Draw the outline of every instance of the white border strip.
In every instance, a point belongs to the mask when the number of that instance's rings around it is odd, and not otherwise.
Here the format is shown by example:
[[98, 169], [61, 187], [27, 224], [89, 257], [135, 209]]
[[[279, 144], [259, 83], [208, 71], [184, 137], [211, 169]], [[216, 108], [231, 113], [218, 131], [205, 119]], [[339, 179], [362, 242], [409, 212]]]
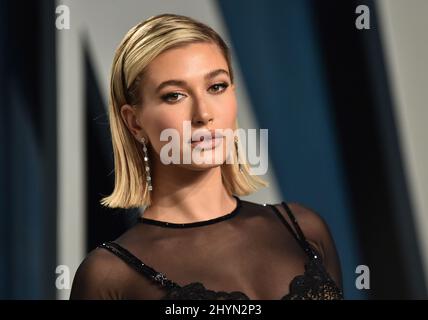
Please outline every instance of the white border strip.
[[428, 216], [425, 211], [428, 206], [428, 151], [426, 139], [428, 138], [428, 109], [427, 105], [428, 97], [427, 83], [428, 79], [428, 43], [426, 33], [428, 29], [428, 21], [425, 16], [428, 11], [428, 1], [422, 0], [403, 1], [399, 0], [378, 0], [377, 5], [385, 54], [394, 102], [398, 131], [405, 169], [406, 177], [410, 193], [411, 201], [415, 214], [417, 237], [419, 243], [428, 287]]
[[[57, 237], [57, 263], [68, 267], [70, 271], [70, 286], [76, 269], [80, 263], [85, 252], [85, 231], [86, 227], [85, 186], [84, 168], [85, 162], [85, 137], [83, 89], [83, 72], [82, 49], [79, 37], [79, 25], [73, 14], [73, 8], [70, 1], [62, 1], [56, 5], [65, 4], [71, 9], [71, 30], [56, 30], [58, 77], [58, 120], [57, 124], [58, 140], [58, 196]], [[70, 290], [57, 290], [57, 299], [68, 299]]]

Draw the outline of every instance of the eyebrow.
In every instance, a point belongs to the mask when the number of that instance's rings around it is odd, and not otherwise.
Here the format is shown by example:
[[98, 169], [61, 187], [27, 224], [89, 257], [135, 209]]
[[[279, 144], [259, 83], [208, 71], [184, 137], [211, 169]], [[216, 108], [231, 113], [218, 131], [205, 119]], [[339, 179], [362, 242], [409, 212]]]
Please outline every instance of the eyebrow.
[[[163, 88], [170, 85], [185, 86], [186, 86], [186, 81], [182, 80], [174, 79], [170, 79], [172, 80], [167, 80], [162, 82], [156, 89], [156, 93], [160, 91]], [[209, 80], [215, 77], [220, 74], [226, 74], [228, 77], [229, 75], [228, 71], [222, 69], [216, 69], [204, 75], [204, 79], [207, 80]]]

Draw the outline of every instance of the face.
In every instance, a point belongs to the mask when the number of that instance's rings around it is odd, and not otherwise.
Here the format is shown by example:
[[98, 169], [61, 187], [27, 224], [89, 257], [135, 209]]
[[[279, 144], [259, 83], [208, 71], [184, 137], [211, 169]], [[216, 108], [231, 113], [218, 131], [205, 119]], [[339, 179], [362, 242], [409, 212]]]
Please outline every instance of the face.
[[[211, 43], [196, 43], [177, 48], [170, 49], [157, 56], [147, 67], [141, 86], [142, 102], [141, 106], [134, 107], [127, 105], [123, 106], [121, 110], [122, 116], [130, 129], [137, 138], [145, 137], [149, 139], [150, 155], [160, 162], [161, 149], [168, 144], [179, 149], [180, 164], [172, 164], [192, 170], [201, 170], [217, 166], [224, 162], [230, 146], [225, 137], [219, 137], [210, 141], [205, 138], [205, 142], [199, 144], [189, 142], [193, 134], [207, 130], [225, 129], [236, 130], [235, 125], [237, 110], [235, 91], [235, 87], [231, 82], [227, 62], [218, 46]], [[160, 141], [161, 133], [167, 129], [171, 129], [179, 135], [179, 145], [166, 141]], [[183, 153], [198, 155], [204, 159], [211, 159], [203, 163], [192, 157], [190, 163], [184, 164]], [[185, 134], [183, 125], [186, 121], [189, 129]], [[215, 159], [225, 159], [219, 162]]]

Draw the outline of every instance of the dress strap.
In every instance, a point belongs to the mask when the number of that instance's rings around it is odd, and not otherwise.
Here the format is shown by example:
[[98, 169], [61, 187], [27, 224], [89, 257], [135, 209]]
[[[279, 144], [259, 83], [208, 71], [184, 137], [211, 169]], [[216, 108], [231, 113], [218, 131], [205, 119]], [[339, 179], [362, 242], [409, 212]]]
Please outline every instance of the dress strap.
[[[289, 207], [283, 200], [280, 205], [269, 205], [274, 211], [279, 218], [287, 228], [298, 243], [306, 253], [312, 258], [319, 259], [320, 255], [312, 245], [308, 243], [305, 236], [298, 223], [297, 220]], [[279, 211], [278, 206], [282, 206], [286, 211], [288, 216], [294, 227], [294, 228], [288, 223], [283, 214]]]
[[180, 287], [179, 285], [168, 279], [167, 279], [165, 275], [157, 271], [144, 263], [138, 258], [126, 249], [114, 242], [110, 241], [109, 242], [105, 242], [98, 246], [99, 248], [103, 248], [108, 250], [114, 254], [125, 262], [138, 272], [143, 275], [148, 277], [152, 280], [159, 284], [163, 287], [170, 288]]

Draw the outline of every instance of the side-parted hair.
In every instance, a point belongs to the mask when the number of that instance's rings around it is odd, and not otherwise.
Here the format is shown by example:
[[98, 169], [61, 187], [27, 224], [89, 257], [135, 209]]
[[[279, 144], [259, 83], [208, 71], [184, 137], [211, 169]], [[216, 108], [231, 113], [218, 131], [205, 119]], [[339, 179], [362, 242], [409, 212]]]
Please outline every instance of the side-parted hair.
[[[204, 42], [217, 44], [227, 62], [231, 80], [233, 84], [233, 74], [229, 48], [219, 35], [210, 27], [189, 17], [172, 14], [162, 14], [149, 18], [130, 29], [125, 36], [116, 50], [111, 71], [109, 106], [109, 117], [114, 157], [115, 184], [112, 194], [102, 199], [101, 205], [112, 208], [129, 208], [147, 206], [151, 205], [151, 196], [146, 184], [146, 174], [142, 146], [132, 134], [121, 116], [120, 109], [124, 104], [135, 105], [141, 104], [140, 85], [146, 68], [158, 55], [167, 50], [193, 43]], [[241, 164], [243, 172], [239, 172], [237, 160], [232, 162], [221, 164], [222, 181], [228, 192], [239, 196], [247, 195], [269, 185], [259, 177], [250, 174], [250, 166], [246, 163]], [[157, 181], [152, 181], [152, 186], [156, 188]], [[235, 129], [238, 129], [237, 121]], [[236, 152], [233, 157], [236, 160]]]

